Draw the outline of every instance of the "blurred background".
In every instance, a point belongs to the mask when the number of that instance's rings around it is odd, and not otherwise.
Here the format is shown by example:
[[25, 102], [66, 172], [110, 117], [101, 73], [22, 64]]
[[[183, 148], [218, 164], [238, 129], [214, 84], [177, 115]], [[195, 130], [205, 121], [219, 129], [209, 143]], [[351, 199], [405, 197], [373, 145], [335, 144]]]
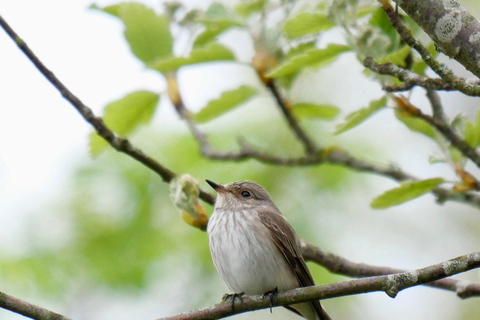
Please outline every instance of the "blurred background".
[[[129, 157], [110, 150], [93, 159], [89, 156], [88, 137], [92, 129], [31, 64], [5, 33], [0, 31], [0, 290], [75, 319], [153, 319], [217, 303], [228, 290], [217, 274], [211, 261], [206, 233], [187, 225], [171, 202], [168, 187], [157, 175]], [[136, 131], [131, 137], [134, 144], [177, 173], [189, 173], [201, 180], [201, 186], [207, 189], [206, 178], [223, 183], [244, 179], [256, 180], [270, 192], [275, 202], [302, 238], [326, 250], [357, 262], [403, 268], [419, 268], [478, 250], [480, 241], [480, 211], [469, 206], [450, 202], [439, 206], [430, 195], [384, 210], [370, 209], [371, 199], [398, 184], [386, 178], [331, 165], [291, 168], [264, 165], [252, 160], [240, 162], [211, 161], [200, 156], [197, 145], [164, 95], [150, 125]], [[134, 90], [145, 89], [165, 93], [165, 80], [133, 57], [123, 35], [123, 26], [119, 20], [97, 10], [87, 9], [93, 2], [82, 0], [27, 0], [0, 2], [0, 13], [45, 64], [88, 106], [101, 116], [105, 104]], [[440, 176], [454, 180], [455, 174], [446, 164], [428, 164], [429, 155], [440, 155], [438, 147], [426, 138], [410, 131], [389, 110], [383, 110], [359, 127], [338, 136], [332, 136], [333, 127], [348, 113], [367, 105], [369, 101], [382, 95], [379, 84], [364, 76], [362, 67], [353, 53], [344, 55], [327, 67], [302, 73], [289, 93], [292, 98], [314, 99], [341, 107], [341, 115], [334, 121], [302, 121], [321, 145], [338, 145], [352, 153], [380, 163], [392, 163], [421, 178]], [[323, 301], [325, 308], [333, 319], [478, 319], [480, 304], [478, 298], [460, 300], [454, 293], [423, 287], [404, 290], [393, 300], [380, 292]], [[237, 109], [205, 125], [204, 130], [218, 148], [232, 149], [239, 135], [272, 152], [301, 151], [270, 96], [263, 94]], [[225, 90], [243, 84], [260, 85], [253, 69], [231, 62], [220, 62], [183, 68], [179, 74], [179, 81], [186, 106], [196, 111]], [[248, 34], [239, 30], [232, 30], [221, 36], [221, 42], [234, 51], [238, 60], [249, 62], [255, 50]], [[446, 111], [451, 116], [460, 111], [472, 117], [479, 107], [479, 100], [454, 93], [441, 93]], [[262, 311], [235, 316], [239, 319], [297, 319], [289, 312], [277, 307], [273, 313]], [[332, 274], [315, 264], [309, 265], [317, 283], [340, 281], [348, 278]], [[476, 0], [460, 1], [475, 17], [480, 18], [480, 6]], [[423, 90], [415, 89], [411, 99], [417, 106], [428, 107]], [[480, 283], [480, 272], [475, 270], [455, 277]], [[0, 319], [22, 319], [19, 315], [0, 309]], [[210, 2], [182, 1], [187, 6], [209, 7]], [[334, 31], [321, 40], [326, 42], [338, 41], [339, 34]], [[462, 76], [471, 76], [461, 67], [443, 57]], [[140, 1], [154, 8], [161, 8], [158, 1]], [[103, 6], [114, 2], [99, 0], [95, 4]], [[476, 175], [479, 171], [468, 167]]]

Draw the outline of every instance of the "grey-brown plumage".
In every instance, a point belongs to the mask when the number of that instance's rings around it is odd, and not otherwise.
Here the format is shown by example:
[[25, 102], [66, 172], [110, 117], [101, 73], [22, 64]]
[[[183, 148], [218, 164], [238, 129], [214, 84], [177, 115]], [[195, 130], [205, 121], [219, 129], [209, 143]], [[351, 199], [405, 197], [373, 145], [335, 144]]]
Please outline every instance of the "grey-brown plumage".
[[[255, 182], [243, 180], [223, 185], [207, 180], [210, 185], [218, 192], [213, 213], [209, 221], [207, 229], [213, 262], [222, 279], [233, 292], [238, 293], [243, 292], [248, 295], [263, 294], [276, 288], [280, 291], [314, 285], [313, 279], [298, 247], [298, 239], [293, 229], [275, 205], [267, 191]], [[315, 320], [331, 320], [317, 299], [311, 302], [297, 304], [286, 307], [290, 310], [308, 319]]]

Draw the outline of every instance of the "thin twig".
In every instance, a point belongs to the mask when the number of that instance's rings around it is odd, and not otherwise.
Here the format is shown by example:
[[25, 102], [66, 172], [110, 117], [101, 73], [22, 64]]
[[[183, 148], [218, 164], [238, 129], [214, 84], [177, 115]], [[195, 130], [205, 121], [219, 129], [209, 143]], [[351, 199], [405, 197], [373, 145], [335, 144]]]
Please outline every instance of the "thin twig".
[[70, 320], [70, 319], [60, 314], [51, 311], [39, 306], [30, 303], [14, 297], [7, 294], [3, 292], [0, 292], [0, 307], [11, 311], [32, 319], [43, 320]]
[[[396, 268], [370, 265], [362, 263], [356, 263], [335, 254], [323, 251], [323, 250], [313, 245], [302, 241], [301, 244], [302, 254], [306, 261], [311, 261], [320, 264], [332, 273], [354, 277], [366, 277], [384, 275], [406, 272], [407, 270]], [[462, 299], [480, 296], [480, 283], [475, 283], [448, 278], [446, 278], [427, 283], [425, 285], [455, 292]]]
[[278, 88], [275, 83], [272, 79], [267, 85], [274, 97], [283, 114], [289, 125], [297, 137], [303, 144], [305, 148], [306, 154], [310, 155], [318, 152], [318, 148], [315, 143], [301, 127], [299, 123], [295, 118], [289, 109], [280, 92]]
[[437, 264], [425, 268], [399, 273], [371, 277], [309, 287], [299, 288], [277, 294], [279, 298], [272, 302], [268, 299], [264, 299], [262, 295], [243, 297], [235, 301], [234, 310], [231, 302], [222, 302], [214, 306], [188, 312], [173, 316], [160, 318], [165, 320], [214, 319], [218, 319], [245, 312], [267, 308], [271, 306], [287, 305], [319, 299], [325, 299], [369, 292], [382, 291], [386, 293], [393, 298], [402, 290], [411, 287], [427, 283], [480, 267], [480, 252], [476, 252], [462, 256]]
[[[431, 78], [420, 75], [410, 70], [402, 68], [392, 63], [386, 63], [384, 64], [376, 63], [372, 57], [366, 57], [364, 60], [364, 66], [377, 74], [394, 76], [405, 83], [394, 85], [385, 85], [384, 89], [389, 92], [409, 90], [415, 86], [420, 86], [431, 90], [454, 91], [458, 91], [459, 88], [441, 78]], [[480, 96], [480, 86], [478, 86], [478, 82], [470, 82], [473, 84], [469, 86], [469, 90], [461, 91], [465, 94], [471, 96]], [[466, 79], [461, 79], [462, 83], [466, 83]]]
[[452, 145], [462, 152], [462, 154], [469, 158], [471, 160], [480, 168], [480, 154], [473, 148], [464, 140], [458, 136], [450, 126], [442, 119], [432, 116], [428, 115], [424, 113], [418, 109], [416, 116], [425, 120], [434, 126], [446, 139], [450, 141]]
[[442, 120], [443, 122], [447, 123], [448, 119], [444, 111], [440, 96], [437, 91], [429, 89], [427, 89], [427, 93], [426, 94], [431, 106], [433, 114], [434, 117]]
[[[39, 59], [30, 49], [27, 45], [14, 31], [0, 15], [0, 25], [17, 45], [20, 49], [47, 79], [61, 94], [66, 100], [70, 102], [86, 121], [92, 125], [100, 136], [101, 136], [116, 150], [126, 154], [137, 160], [161, 176], [165, 182], [169, 182], [175, 177], [175, 173], [158, 162], [130, 143], [128, 139], [118, 136], [109, 128], [105, 124], [101, 118], [96, 116], [90, 108], [88, 107], [65, 86]], [[213, 203], [214, 196], [207, 192], [200, 190], [200, 197], [207, 202]]]

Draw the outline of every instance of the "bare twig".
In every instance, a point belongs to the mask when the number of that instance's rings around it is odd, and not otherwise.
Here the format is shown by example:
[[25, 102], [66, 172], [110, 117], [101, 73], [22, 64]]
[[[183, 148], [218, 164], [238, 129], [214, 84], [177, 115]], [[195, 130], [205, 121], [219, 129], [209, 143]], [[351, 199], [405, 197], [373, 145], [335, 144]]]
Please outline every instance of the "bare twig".
[[275, 83], [272, 79], [267, 85], [274, 97], [283, 114], [289, 125], [299, 140], [304, 144], [305, 148], [306, 154], [310, 155], [318, 152], [318, 148], [315, 143], [301, 127], [299, 123], [295, 118], [289, 109], [278, 88]]
[[448, 122], [448, 119], [444, 111], [442, 103], [439, 95], [437, 91], [429, 89], [427, 89], [427, 97], [430, 102], [431, 108], [432, 108], [433, 116], [441, 120], [446, 123]]
[[418, 109], [416, 116], [425, 120], [434, 126], [445, 138], [451, 142], [451, 144], [461, 151], [464, 155], [474, 162], [480, 168], [480, 154], [473, 148], [464, 140], [460, 138], [448, 124], [442, 119], [432, 116], [428, 115], [424, 113]]
[[53, 312], [41, 307], [27, 302], [9, 295], [3, 292], [0, 292], [0, 307], [33, 319], [42, 320], [69, 320], [69, 318], [57, 313]]
[[[362, 263], [356, 263], [339, 256], [332, 253], [326, 252], [315, 246], [302, 241], [301, 244], [302, 254], [305, 260], [315, 262], [321, 265], [331, 272], [352, 277], [367, 277], [392, 274], [406, 272], [406, 270], [396, 268], [370, 265]], [[466, 281], [462, 281], [450, 278], [446, 278], [427, 283], [425, 285], [455, 292], [461, 298], [480, 297], [480, 283], [473, 283]]]
[[[402, 290], [411, 287], [435, 281], [456, 274], [480, 267], [480, 252], [475, 252], [470, 254], [458, 257], [441, 263], [424, 268], [405, 272], [359, 279], [355, 279], [336, 283], [294, 289], [278, 294], [278, 299], [273, 302], [273, 306], [286, 305], [319, 299], [325, 299], [369, 292], [382, 291], [386, 293], [393, 298]], [[264, 299], [262, 295], [256, 296], [244, 297], [236, 303], [233, 311], [232, 302], [222, 302], [217, 305], [169, 317], [160, 318], [165, 320], [212, 319], [217, 319], [249, 311], [269, 308], [271, 301], [268, 299]]]
[[[385, 85], [384, 89], [389, 92], [410, 90], [413, 86], [420, 86], [430, 90], [457, 91], [460, 89], [452, 84], [440, 78], [431, 78], [420, 75], [410, 70], [402, 68], [392, 63], [379, 64], [374, 61], [372, 57], [368, 57], [364, 59], [364, 66], [378, 74], [394, 76], [405, 83], [397, 85]], [[473, 82], [468, 91], [462, 92], [470, 96], [480, 96], [480, 87], [477, 83]], [[462, 83], [466, 83], [466, 79], [462, 79]]]
[[[314, 153], [304, 155], [297, 157], [286, 157], [274, 155], [260, 151], [256, 149], [242, 140], [240, 140], [240, 150], [236, 152], [222, 152], [217, 150], [210, 144], [206, 135], [195, 123], [192, 119], [180, 96], [173, 99], [176, 110], [180, 117], [185, 121], [191, 132], [199, 144], [201, 152], [203, 155], [211, 159], [234, 161], [244, 161], [248, 159], [255, 159], [264, 163], [283, 166], [309, 166], [327, 163], [342, 165], [355, 170], [376, 174], [388, 177], [398, 181], [411, 180], [417, 180], [417, 178], [406, 173], [400, 169], [393, 166], [379, 165], [353, 156], [347, 152], [338, 148], [324, 149], [319, 149]], [[469, 204], [474, 206], [480, 208], [480, 196], [467, 192], [461, 193], [439, 187], [433, 190], [438, 202], [441, 203], [450, 200]], [[296, 123], [295, 119], [286, 115], [287, 118]], [[277, 102], [282, 99], [278, 94]]]
[[[56, 89], [61, 93], [63, 97], [73, 105], [86, 121], [92, 125], [100, 136], [102, 136], [112, 147], [118, 151], [126, 154], [137, 160], [161, 176], [164, 181], [169, 182], [175, 177], [175, 173], [144, 153], [144, 152], [132, 145], [128, 139], [116, 135], [111, 129], [106, 126], [101, 118], [96, 116], [89, 107], [88, 107], [65, 86], [38, 58], [30, 49], [27, 45], [14, 31], [0, 15], [0, 25], [17, 45], [20, 49]], [[200, 189], [200, 197], [207, 202], [213, 203], [213, 195]]]

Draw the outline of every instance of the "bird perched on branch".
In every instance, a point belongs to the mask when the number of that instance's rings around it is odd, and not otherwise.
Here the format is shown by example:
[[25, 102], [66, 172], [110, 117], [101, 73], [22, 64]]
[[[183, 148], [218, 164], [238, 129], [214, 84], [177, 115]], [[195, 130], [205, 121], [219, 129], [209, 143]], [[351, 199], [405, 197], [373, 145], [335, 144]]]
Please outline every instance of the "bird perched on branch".
[[[258, 184], [248, 180], [233, 182], [223, 185], [209, 180], [205, 180], [217, 193], [213, 213], [208, 223], [207, 229], [211, 254], [215, 266], [222, 279], [234, 293], [234, 297], [244, 294], [249, 295], [264, 294], [274, 298], [278, 291], [284, 291], [300, 287], [313, 286], [315, 283], [301, 254], [298, 244], [298, 239], [293, 229], [273, 202], [268, 192]], [[313, 301], [285, 306], [288, 309], [309, 320], [331, 320], [317, 299]]]

